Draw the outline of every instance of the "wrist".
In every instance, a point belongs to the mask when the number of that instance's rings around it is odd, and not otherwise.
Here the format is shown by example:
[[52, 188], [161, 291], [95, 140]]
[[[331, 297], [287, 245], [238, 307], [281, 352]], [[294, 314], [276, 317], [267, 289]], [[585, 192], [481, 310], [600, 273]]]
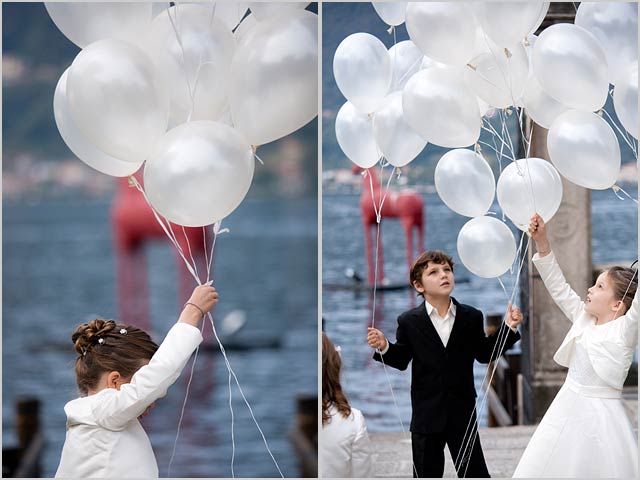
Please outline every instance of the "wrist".
[[551, 248], [549, 243], [536, 243], [536, 249], [538, 254], [542, 255], [546, 255], [550, 253], [551, 252]]
[[198, 306], [193, 303], [187, 302], [184, 306], [178, 321], [190, 324], [197, 327], [200, 321], [204, 316], [204, 311]]

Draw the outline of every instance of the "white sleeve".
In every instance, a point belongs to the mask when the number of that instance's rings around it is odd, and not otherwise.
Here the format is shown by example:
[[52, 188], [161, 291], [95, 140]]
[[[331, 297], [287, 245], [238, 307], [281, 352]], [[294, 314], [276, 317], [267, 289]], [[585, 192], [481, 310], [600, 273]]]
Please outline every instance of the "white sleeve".
[[638, 321], [640, 306], [640, 301], [638, 291], [636, 292], [631, 306], [624, 316], [618, 320], [622, 320], [622, 325], [624, 341], [628, 346], [633, 347], [638, 344]]
[[370, 443], [364, 418], [361, 412], [353, 410], [357, 430], [352, 447], [352, 453], [351, 457], [352, 467], [352, 477], [357, 478], [373, 478], [373, 467], [371, 458]]
[[537, 252], [532, 259], [550, 295], [558, 306], [572, 323], [578, 317], [584, 308], [584, 303], [576, 292], [570, 286], [567, 282], [553, 253], [552, 252], [541, 258]]
[[143, 366], [133, 375], [130, 383], [122, 385], [120, 390], [112, 389], [98, 402], [92, 408], [98, 425], [109, 430], [122, 430], [128, 422], [138, 417], [153, 402], [166, 394], [166, 390], [176, 381], [192, 353], [202, 341], [202, 336], [199, 329], [189, 324], [180, 322], [175, 324], [170, 330], [162, 343], [147, 365]]

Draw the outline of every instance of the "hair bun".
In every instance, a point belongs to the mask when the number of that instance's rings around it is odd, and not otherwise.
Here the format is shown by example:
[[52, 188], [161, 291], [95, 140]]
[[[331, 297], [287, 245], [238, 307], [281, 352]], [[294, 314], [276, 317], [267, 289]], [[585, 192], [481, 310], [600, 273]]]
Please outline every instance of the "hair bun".
[[112, 320], [96, 319], [88, 323], [78, 326], [72, 335], [72, 341], [79, 355], [83, 355], [101, 338], [105, 336], [115, 329], [116, 325], [115, 321]]

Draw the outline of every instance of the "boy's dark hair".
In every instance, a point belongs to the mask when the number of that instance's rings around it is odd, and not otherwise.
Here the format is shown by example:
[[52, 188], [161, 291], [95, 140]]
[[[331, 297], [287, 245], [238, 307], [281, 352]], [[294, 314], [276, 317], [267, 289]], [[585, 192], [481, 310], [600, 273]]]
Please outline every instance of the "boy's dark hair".
[[78, 354], [75, 365], [76, 381], [81, 394], [86, 396], [89, 390], [97, 387], [100, 378], [104, 372], [118, 371], [125, 378], [131, 377], [145, 362], [150, 360], [159, 347], [146, 332], [134, 326], [117, 325], [113, 320], [96, 319], [86, 324], [78, 326], [72, 335], [72, 341]]
[[616, 266], [607, 270], [607, 275], [610, 280], [613, 287], [615, 299], [622, 301], [625, 307], [625, 312], [628, 311], [635, 296], [638, 284], [638, 277], [635, 269], [617, 266]]
[[454, 263], [452, 257], [442, 251], [436, 250], [427, 250], [418, 256], [411, 267], [410, 274], [410, 286], [415, 289], [414, 282], [420, 282], [423, 271], [427, 268], [429, 263], [444, 264], [449, 264], [453, 273]]

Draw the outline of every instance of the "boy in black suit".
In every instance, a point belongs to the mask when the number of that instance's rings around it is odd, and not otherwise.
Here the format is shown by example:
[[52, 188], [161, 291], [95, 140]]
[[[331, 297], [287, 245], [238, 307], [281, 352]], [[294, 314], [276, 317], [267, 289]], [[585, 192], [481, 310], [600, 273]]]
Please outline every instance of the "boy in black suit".
[[[455, 285], [453, 273], [453, 259], [441, 251], [426, 251], [415, 260], [410, 273], [411, 284], [424, 299], [424, 303], [399, 315], [395, 344], [388, 342], [381, 331], [369, 327], [367, 342], [377, 350], [373, 358], [399, 370], [405, 370], [412, 360], [412, 381], [411, 385], [412, 415], [411, 424], [414, 477], [442, 477], [444, 472], [444, 445], [448, 446], [459, 477], [489, 477], [479, 438], [473, 440], [477, 433], [473, 368], [474, 360], [485, 363], [495, 360], [521, 338], [515, 327], [522, 321], [522, 314], [518, 308], [509, 306], [505, 319], [506, 325], [497, 332], [487, 337], [484, 330], [483, 313], [473, 307], [462, 304], [450, 296]], [[468, 447], [470, 434], [473, 448]], [[504, 343], [503, 347], [498, 353], [497, 348]]]

